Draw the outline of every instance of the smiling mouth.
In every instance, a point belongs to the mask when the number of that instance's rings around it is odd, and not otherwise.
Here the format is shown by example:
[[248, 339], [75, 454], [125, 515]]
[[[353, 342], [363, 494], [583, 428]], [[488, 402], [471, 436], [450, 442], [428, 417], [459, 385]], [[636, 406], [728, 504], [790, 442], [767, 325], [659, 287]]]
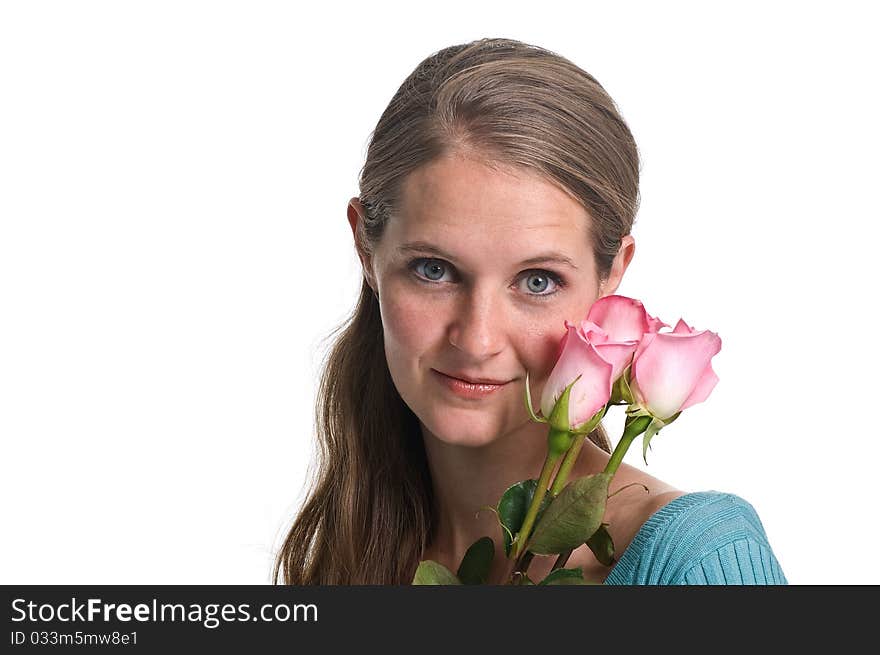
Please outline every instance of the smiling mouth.
[[432, 372], [437, 376], [438, 380], [446, 389], [457, 397], [468, 400], [474, 401], [483, 399], [506, 387], [508, 382], [492, 384], [480, 383], [473, 383], [459, 378], [453, 377], [432, 369]]
[[467, 377], [449, 374], [433, 369], [431, 370], [447, 378], [460, 381], [467, 384], [489, 386], [502, 386], [511, 381], [508, 380], [475, 379]]

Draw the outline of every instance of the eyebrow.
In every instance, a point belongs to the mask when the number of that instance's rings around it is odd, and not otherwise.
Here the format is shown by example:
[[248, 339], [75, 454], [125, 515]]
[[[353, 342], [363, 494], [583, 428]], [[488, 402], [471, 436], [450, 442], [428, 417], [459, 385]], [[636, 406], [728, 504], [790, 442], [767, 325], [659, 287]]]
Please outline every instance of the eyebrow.
[[[400, 253], [429, 253], [449, 260], [455, 263], [455, 257], [434, 245], [423, 241], [415, 241], [404, 244], [396, 249]], [[553, 251], [548, 251], [522, 261], [519, 265], [533, 265], [551, 262], [566, 265], [576, 270], [579, 268], [571, 258], [561, 253]]]

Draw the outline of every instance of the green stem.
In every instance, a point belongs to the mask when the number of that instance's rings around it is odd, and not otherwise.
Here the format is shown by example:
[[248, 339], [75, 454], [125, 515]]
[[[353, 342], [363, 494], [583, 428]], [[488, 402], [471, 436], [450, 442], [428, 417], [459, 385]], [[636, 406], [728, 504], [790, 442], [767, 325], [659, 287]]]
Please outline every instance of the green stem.
[[534, 556], [533, 552], [526, 551], [517, 563], [514, 570], [522, 574], [518, 579], [516, 584], [520, 585], [522, 584], [528, 568]]
[[628, 436], [624, 435], [621, 438], [613, 452], [604, 470], [604, 473], [613, 474], [618, 468], [623, 459], [623, 458], [631, 443], [637, 435]]
[[564, 486], [573, 467], [580, 453], [587, 435], [578, 435], [573, 444], [566, 454], [549, 491], [550, 495], [554, 498], [559, 495]]
[[[550, 492], [551, 496], [555, 498], [562, 491], [570, 473], [574, 466], [586, 440], [589, 433], [585, 433], [573, 435], [575, 440], [572, 446], [570, 447], [565, 456], [551, 488]], [[603, 418], [611, 406], [612, 406], [610, 402], [606, 405], [602, 414]]]
[[[556, 475], [550, 491], [551, 498], [555, 498], [561, 490], [583, 446], [585, 436], [569, 435], [575, 439], [566, 453], [559, 470]], [[530, 551], [523, 552], [519, 550], [514, 552], [514, 563], [507, 575], [509, 579], [515, 571], [525, 575], [525, 574], [534, 556]], [[535, 497], [533, 497], [533, 507], [539, 507], [544, 495], [543, 492], [535, 505]], [[556, 456], [548, 455], [548, 461], [552, 459], [553, 463], [562, 455], [558, 454]], [[539, 482], [539, 486], [542, 491], [546, 488], [549, 476], [547, 482]], [[525, 541], [529, 535], [522, 529], [520, 533]], [[520, 556], [516, 558], [516, 552], [521, 552]], [[521, 578], [514, 584], [521, 584]], [[532, 526], [528, 525], [529, 533]], [[526, 527], [526, 520], [522, 525]], [[545, 463], [545, 471], [548, 464]], [[553, 468], [551, 464], [550, 468], [551, 472]], [[536, 488], [536, 497], [538, 493]]]
[[643, 416], [632, 419], [627, 419], [623, 433], [608, 462], [603, 472], [613, 476], [617, 470], [622, 461], [624, 456], [633, 440], [640, 434], [646, 430], [651, 421], [651, 417]]
[[551, 571], [556, 570], [565, 566], [573, 550], [568, 550], [560, 553], [553, 566]]
[[516, 540], [513, 551], [513, 559], [517, 560], [522, 552], [525, 544], [529, 536], [542, 501], [546, 494], [550, 479], [556, 464], [560, 456], [559, 454], [548, 453], [543, 466], [532, 500], [522, 525], [516, 536]]
[[[625, 425], [624, 433], [613, 452], [603, 472], [613, 477], [620, 465], [626, 452], [634, 439], [645, 431], [650, 421], [650, 417], [640, 417], [633, 420], [628, 419]], [[566, 454], [549, 494], [555, 498], [561, 491], [587, 437], [585, 435], [578, 438]], [[568, 550], [559, 554], [551, 570], [564, 567], [573, 551]]]

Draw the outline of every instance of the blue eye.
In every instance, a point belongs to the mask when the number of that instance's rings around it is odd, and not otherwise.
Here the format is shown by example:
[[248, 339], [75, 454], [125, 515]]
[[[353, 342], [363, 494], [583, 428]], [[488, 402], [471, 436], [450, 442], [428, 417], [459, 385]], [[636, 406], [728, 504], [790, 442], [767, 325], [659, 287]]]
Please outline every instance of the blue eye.
[[[535, 269], [524, 273], [519, 280], [527, 280], [525, 292], [527, 296], [538, 298], [549, 298], [566, 286], [564, 280], [557, 274], [547, 270]], [[448, 271], [449, 265], [442, 260], [431, 258], [417, 258], [410, 261], [407, 267], [415, 273], [418, 280], [424, 283], [432, 283], [439, 282]], [[548, 288], [552, 290], [548, 292]]]
[[[562, 286], [559, 277], [548, 271], [532, 271], [522, 278], [527, 280], [527, 288], [531, 291], [535, 292], [534, 295], [541, 295], [545, 296], [554, 294], [557, 291], [552, 291], [549, 293], [544, 293], [551, 283], [557, 287]], [[532, 281], [535, 281], [533, 285]]]
[[[411, 268], [421, 275], [423, 277], [431, 281], [437, 281], [442, 277], [445, 267], [443, 263], [438, 260], [432, 259], [416, 259], [411, 264]], [[424, 268], [425, 273], [420, 273], [419, 269], [422, 264], [427, 264]]]

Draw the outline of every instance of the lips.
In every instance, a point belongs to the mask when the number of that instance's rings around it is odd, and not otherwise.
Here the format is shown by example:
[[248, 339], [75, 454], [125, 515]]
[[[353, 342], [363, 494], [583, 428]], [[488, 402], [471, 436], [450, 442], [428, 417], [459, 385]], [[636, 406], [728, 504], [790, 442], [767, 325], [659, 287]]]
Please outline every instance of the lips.
[[[480, 402], [489, 398], [507, 388], [507, 382], [500, 382], [496, 380], [492, 382], [472, 382], [442, 373], [432, 368], [433, 372], [443, 388], [447, 389], [453, 396], [468, 402]], [[492, 380], [493, 378], [469, 375], [468, 377], [480, 380]]]
[[462, 372], [448, 372], [436, 371], [448, 377], [454, 378], [473, 384], [502, 385], [510, 381], [511, 380], [498, 379], [483, 377]]

